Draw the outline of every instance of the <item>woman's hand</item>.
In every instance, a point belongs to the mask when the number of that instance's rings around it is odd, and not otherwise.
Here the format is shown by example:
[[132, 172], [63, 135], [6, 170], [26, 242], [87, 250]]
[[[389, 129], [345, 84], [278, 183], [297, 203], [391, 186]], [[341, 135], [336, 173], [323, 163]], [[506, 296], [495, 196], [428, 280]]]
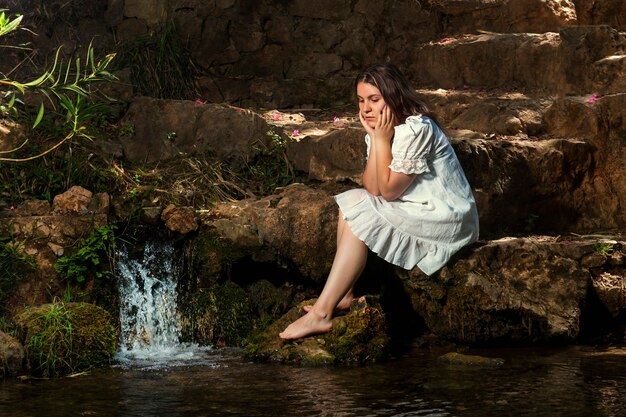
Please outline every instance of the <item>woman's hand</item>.
[[386, 143], [390, 143], [393, 137], [394, 133], [395, 122], [395, 118], [389, 107], [385, 105], [376, 123], [375, 130], [376, 140], [380, 140]]
[[371, 128], [365, 119], [361, 111], [358, 112], [360, 122], [366, 131], [367, 135], [368, 133], [369, 135], [372, 140], [374, 139], [375, 131], [373, 128]]

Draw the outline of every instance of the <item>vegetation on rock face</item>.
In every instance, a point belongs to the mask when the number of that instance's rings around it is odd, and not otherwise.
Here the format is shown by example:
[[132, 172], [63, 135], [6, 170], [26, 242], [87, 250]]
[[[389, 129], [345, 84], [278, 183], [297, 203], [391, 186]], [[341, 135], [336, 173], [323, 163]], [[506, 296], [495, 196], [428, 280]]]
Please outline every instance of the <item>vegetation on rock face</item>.
[[121, 69], [130, 67], [131, 73], [131, 79], [135, 94], [158, 98], [185, 99], [196, 99], [195, 75], [197, 71], [191, 58], [191, 54], [185, 46], [183, 41], [176, 32], [173, 24], [169, 24], [160, 34], [153, 36], [146, 36], [118, 46], [118, 58], [116, 66]]
[[45, 376], [59, 376], [84, 371], [96, 367], [107, 365], [115, 352], [116, 348], [116, 333], [111, 321], [111, 317], [107, 311], [95, 305], [84, 303], [75, 303], [67, 304], [59, 302], [28, 309], [15, 319], [23, 331], [22, 339], [27, 352], [27, 357], [34, 373]]
[[115, 246], [115, 238], [114, 234], [115, 226], [111, 225], [106, 225], [97, 229], [80, 244], [80, 248], [71, 256], [63, 256], [58, 259], [54, 266], [55, 270], [66, 280], [72, 284], [80, 284], [92, 278], [99, 279], [112, 278], [113, 274], [113, 253]]
[[229, 346], [242, 346], [246, 341], [252, 327], [252, 322], [250, 302], [245, 291], [235, 283], [228, 281], [209, 288], [204, 288], [191, 295], [190, 299], [184, 302], [181, 313], [182, 338], [206, 345]]
[[3, 306], [7, 299], [16, 288], [18, 283], [24, 278], [28, 272], [35, 270], [35, 262], [30, 256], [23, 252], [21, 244], [7, 237], [0, 236], [0, 306]]

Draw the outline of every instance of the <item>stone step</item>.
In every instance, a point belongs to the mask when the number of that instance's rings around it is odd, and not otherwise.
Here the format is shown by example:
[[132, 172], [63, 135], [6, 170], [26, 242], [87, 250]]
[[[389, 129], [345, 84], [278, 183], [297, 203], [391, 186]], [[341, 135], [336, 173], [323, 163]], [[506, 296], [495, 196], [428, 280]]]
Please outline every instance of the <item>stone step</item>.
[[540, 0], [519, 0], [515, 1], [501, 0], [439, 0], [429, 2], [431, 11], [436, 15], [443, 32], [450, 35], [466, 33], [473, 33], [477, 30], [485, 30], [503, 32], [529, 32], [540, 33], [559, 30], [558, 28], [566, 25], [579, 24], [577, 9], [570, 1], [560, 2]]
[[521, 33], [484, 33], [473, 35], [462, 35], [424, 44], [416, 49], [411, 56], [410, 78], [419, 86], [452, 89], [471, 87], [522, 89], [526, 91], [540, 91], [543, 95], [588, 94], [594, 93], [606, 94], [626, 91], [626, 56], [624, 52], [626, 37], [608, 26], [565, 26], [556, 33], [550, 32], [541, 34]]
[[[594, 172], [595, 160], [593, 147], [584, 141], [569, 139], [558, 139], [539, 141], [514, 141], [454, 138], [451, 142], [473, 188], [481, 218], [481, 231], [487, 234], [514, 233], [536, 230], [578, 230], [586, 222], [605, 223], [606, 219], [596, 219], [588, 206], [591, 202], [587, 201], [585, 191], [591, 192], [589, 183]], [[337, 181], [350, 180], [359, 184], [364, 165], [366, 149], [363, 140], [363, 132], [359, 129], [349, 128], [334, 131], [322, 137], [304, 139], [290, 145], [288, 154], [298, 169], [308, 173], [311, 179], [322, 181]], [[598, 199], [592, 204], [597, 207]]]

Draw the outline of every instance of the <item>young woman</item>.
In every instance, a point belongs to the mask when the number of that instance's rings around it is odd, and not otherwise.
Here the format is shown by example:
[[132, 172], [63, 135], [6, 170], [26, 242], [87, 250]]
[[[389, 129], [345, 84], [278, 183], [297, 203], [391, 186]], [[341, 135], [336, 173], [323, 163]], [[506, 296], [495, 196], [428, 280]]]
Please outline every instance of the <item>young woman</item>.
[[408, 269], [417, 268], [429, 275], [441, 268], [456, 251], [478, 239], [478, 216], [472, 191], [451, 145], [435, 118], [401, 72], [390, 63], [370, 67], [357, 76], [355, 84], [359, 107], [359, 118], [366, 131], [367, 161], [362, 178], [363, 188], [350, 190], [335, 197], [340, 209], [337, 233], [337, 248], [333, 264], [323, 291], [314, 305], [306, 309], [307, 313], [287, 327], [279, 336], [284, 339], [294, 339], [330, 331], [334, 309], [349, 309], [353, 297], [352, 288], [364, 268], [369, 249], [390, 263]]

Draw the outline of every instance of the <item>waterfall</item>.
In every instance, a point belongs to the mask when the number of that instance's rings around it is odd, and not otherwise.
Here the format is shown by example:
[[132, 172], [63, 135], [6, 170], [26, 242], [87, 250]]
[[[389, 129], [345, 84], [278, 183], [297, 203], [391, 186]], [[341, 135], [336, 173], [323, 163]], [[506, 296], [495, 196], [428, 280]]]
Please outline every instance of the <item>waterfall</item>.
[[119, 284], [121, 334], [116, 360], [122, 365], [136, 365], [155, 368], [206, 359], [206, 351], [210, 349], [191, 344], [180, 343], [181, 326], [177, 315], [177, 283], [180, 270], [180, 257], [172, 244], [161, 242], [146, 242], [142, 256], [131, 256], [127, 249], [119, 250], [116, 268]]

